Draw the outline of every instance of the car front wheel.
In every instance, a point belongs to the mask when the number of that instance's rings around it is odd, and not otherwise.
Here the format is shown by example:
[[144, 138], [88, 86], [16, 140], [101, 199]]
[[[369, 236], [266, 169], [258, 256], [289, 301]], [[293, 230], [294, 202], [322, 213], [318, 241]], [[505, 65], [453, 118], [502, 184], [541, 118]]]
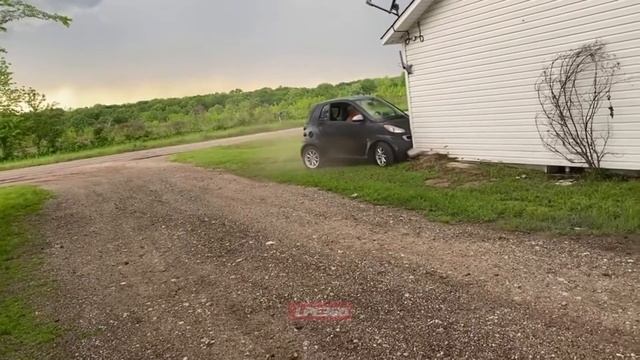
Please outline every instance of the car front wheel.
[[383, 142], [375, 144], [373, 152], [373, 158], [376, 164], [381, 167], [386, 167], [394, 164], [396, 159], [395, 160], [395, 155], [392, 148], [387, 144]]
[[303, 150], [302, 157], [303, 162], [306, 168], [311, 169], [318, 169], [321, 165], [321, 157], [319, 149], [314, 146], [308, 146]]

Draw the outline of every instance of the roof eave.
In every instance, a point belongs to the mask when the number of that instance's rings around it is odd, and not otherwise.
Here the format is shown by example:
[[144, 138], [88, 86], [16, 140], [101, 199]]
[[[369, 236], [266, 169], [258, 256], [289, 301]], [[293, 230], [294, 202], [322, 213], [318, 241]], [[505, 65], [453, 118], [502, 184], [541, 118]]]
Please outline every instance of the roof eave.
[[402, 42], [402, 36], [404, 33], [396, 31], [392, 31], [390, 30], [383, 36], [382, 41], [383, 45], [388, 45], [401, 44]]
[[382, 40], [383, 45], [402, 44], [403, 37], [406, 32], [410, 30], [413, 25], [417, 22], [422, 15], [435, 0], [414, 0], [401, 15], [396, 21], [387, 31], [383, 36], [381, 40]]

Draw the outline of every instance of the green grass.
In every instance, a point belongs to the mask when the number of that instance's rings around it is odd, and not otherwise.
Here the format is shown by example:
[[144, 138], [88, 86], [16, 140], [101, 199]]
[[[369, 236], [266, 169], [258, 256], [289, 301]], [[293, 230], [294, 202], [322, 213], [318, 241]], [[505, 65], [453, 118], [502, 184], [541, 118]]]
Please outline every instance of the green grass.
[[[549, 231], [559, 233], [627, 234], [640, 232], [640, 181], [616, 179], [605, 180], [586, 177], [569, 187], [559, 186], [543, 172], [493, 164], [483, 164], [471, 171], [448, 169], [440, 164], [418, 167], [415, 162], [405, 163], [389, 168], [379, 168], [367, 165], [333, 167], [312, 171], [304, 169], [299, 158], [300, 140], [257, 142], [234, 146], [209, 149], [177, 155], [174, 159], [204, 167], [226, 169], [242, 176], [320, 188], [348, 196], [356, 194], [358, 198], [372, 203], [396, 206], [419, 211], [430, 219], [445, 222], [491, 223], [503, 229], [530, 231]], [[426, 185], [425, 181], [431, 179], [443, 179], [450, 183], [450, 187], [442, 188]]]
[[53, 341], [59, 332], [58, 328], [52, 324], [37, 318], [29, 304], [29, 299], [40, 296], [39, 292], [43, 290], [43, 284], [33, 275], [39, 265], [40, 260], [29, 235], [26, 231], [24, 221], [25, 216], [37, 212], [45, 200], [49, 198], [49, 193], [38, 188], [27, 186], [0, 188], [0, 359], [20, 359], [39, 358], [39, 351], [47, 344]]
[[304, 121], [284, 121], [282, 122], [260, 125], [246, 126], [223, 130], [186, 134], [162, 139], [150, 140], [110, 146], [69, 153], [62, 153], [34, 158], [3, 162], [0, 162], [0, 171], [55, 163], [75, 160], [117, 154], [133, 151], [199, 142], [204, 141], [271, 131], [279, 130], [302, 126]]

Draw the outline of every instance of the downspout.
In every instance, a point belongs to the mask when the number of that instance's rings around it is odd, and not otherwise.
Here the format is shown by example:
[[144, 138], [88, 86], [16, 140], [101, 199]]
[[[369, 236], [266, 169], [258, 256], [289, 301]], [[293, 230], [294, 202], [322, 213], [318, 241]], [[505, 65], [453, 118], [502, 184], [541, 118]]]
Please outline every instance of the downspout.
[[[413, 157], [419, 154], [419, 152], [415, 150], [415, 138], [414, 115], [412, 109], [413, 109], [411, 95], [411, 87], [410, 80], [411, 82], [411, 77], [408, 71], [403, 71], [405, 79], [406, 90], [407, 102], [409, 117], [410, 126], [414, 147], [409, 153], [410, 157]], [[410, 63], [408, 57], [407, 44], [403, 41], [401, 45], [408, 63]]]

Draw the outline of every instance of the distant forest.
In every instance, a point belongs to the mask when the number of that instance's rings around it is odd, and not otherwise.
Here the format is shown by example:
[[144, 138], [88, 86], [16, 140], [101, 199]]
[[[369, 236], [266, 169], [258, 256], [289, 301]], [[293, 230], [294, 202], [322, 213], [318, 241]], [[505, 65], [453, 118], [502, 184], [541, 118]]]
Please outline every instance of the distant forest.
[[248, 92], [234, 90], [230, 92], [170, 99], [158, 99], [122, 105], [99, 105], [67, 111], [49, 106], [41, 110], [14, 114], [0, 114], [0, 161], [28, 158], [63, 152], [71, 152], [125, 143], [173, 137], [191, 133], [229, 129], [236, 127], [306, 119], [313, 104], [336, 97], [356, 95], [376, 95], [384, 98], [402, 108], [407, 107], [404, 76], [386, 78], [368, 79], [332, 85], [323, 83], [315, 88], [280, 87], [276, 89], [266, 88]]

